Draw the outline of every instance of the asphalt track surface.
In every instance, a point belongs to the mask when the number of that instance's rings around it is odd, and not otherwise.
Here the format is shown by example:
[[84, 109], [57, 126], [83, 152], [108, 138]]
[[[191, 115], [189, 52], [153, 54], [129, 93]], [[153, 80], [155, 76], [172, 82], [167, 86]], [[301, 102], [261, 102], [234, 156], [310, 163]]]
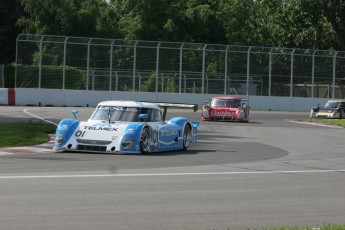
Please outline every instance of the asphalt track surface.
[[[345, 158], [344, 143], [345, 129], [301, 123], [297, 122], [308, 117], [308, 113], [299, 113], [264, 111], [251, 111], [250, 123], [222, 122], [200, 122], [198, 142], [186, 151], [180, 151], [141, 155], [123, 155], [84, 153], [57, 153], [46, 151], [28, 154], [16, 154], [0, 156], [0, 229], [70, 229], [184, 229], [188, 230], [209, 229], [255, 229], [288, 226], [309, 226], [316, 227], [326, 224], [345, 225]], [[13, 107], [1, 106], [0, 111], [0, 122], [42, 122], [40, 118], [57, 124], [61, 118], [72, 117], [69, 107]], [[194, 121], [200, 121], [200, 111], [194, 112], [187, 110], [171, 110], [169, 116], [184, 116]], [[78, 118], [85, 121], [90, 115], [93, 108], [78, 108], [79, 112]]]

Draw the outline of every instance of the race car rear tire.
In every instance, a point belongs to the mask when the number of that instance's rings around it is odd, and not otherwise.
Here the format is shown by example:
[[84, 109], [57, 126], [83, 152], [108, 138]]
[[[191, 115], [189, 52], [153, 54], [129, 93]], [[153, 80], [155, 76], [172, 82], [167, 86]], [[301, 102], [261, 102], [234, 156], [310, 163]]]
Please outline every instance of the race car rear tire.
[[185, 150], [189, 147], [192, 137], [191, 128], [189, 124], [186, 124], [184, 128], [183, 135], [183, 150]]
[[144, 127], [141, 134], [140, 139], [140, 147], [141, 153], [148, 153], [150, 149], [150, 132], [148, 127]]
[[339, 111], [340, 115], [339, 113], [339, 118], [342, 119], [345, 117], [344, 110], [341, 110]]

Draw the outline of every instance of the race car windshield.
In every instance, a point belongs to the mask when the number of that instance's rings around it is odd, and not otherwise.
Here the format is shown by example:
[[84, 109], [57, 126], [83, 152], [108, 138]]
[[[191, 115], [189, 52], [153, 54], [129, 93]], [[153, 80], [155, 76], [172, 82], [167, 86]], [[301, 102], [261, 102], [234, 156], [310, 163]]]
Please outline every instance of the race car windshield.
[[328, 102], [325, 104], [325, 108], [337, 108], [337, 102]]
[[241, 104], [239, 100], [212, 100], [211, 105], [212, 106], [224, 106], [235, 107], [239, 107]]
[[92, 114], [91, 119], [94, 120], [106, 120], [106, 121], [110, 119], [111, 122], [119, 121], [134, 122], [139, 122], [139, 115], [142, 114], [147, 114], [149, 119], [145, 120], [149, 122], [154, 122], [161, 121], [161, 115], [160, 110], [156, 109], [147, 108], [131, 107], [126, 107], [106, 106], [101, 106]]

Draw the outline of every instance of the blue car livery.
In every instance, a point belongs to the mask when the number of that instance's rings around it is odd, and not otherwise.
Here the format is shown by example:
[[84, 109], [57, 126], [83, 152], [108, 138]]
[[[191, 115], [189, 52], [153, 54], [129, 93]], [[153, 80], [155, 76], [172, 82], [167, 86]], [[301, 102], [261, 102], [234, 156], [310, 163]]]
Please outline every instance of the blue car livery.
[[[101, 152], [124, 153], [144, 153], [168, 151], [179, 150], [186, 150], [192, 142], [194, 145], [197, 141], [197, 129], [200, 122], [192, 122], [184, 117], [176, 117], [169, 120], [165, 121], [166, 112], [168, 107], [190, 108], [197, 110], [197, 105], [185, 104], [161, 103], [155, 103], [128, 101], [105, 101], [98, 104], [91, 116], [87, 121], [79, 121], [75, 119], [68, 118], [61, 120], [57, 128], [54, 147], [55, 152], [64, 151]], [[76, 114], [77, 110], [71, 113]], [[162, 112], [161, 107], [164, 109]]]

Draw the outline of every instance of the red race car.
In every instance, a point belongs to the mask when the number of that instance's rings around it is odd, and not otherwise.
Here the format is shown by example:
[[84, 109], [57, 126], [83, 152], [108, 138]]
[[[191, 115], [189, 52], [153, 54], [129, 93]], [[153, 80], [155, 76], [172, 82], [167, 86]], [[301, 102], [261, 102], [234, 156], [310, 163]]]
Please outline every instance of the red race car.
[[219, 120], [239, 121], [244, 122], [249, 122], [249, 108], [248, 99], [244, 99], [236, 97], [229, 97], [223, 96], [221, 97], [216, 97], [210, 98], [210, 100], [205, 102], [202, 108], [202, 120], [208, 121]]

